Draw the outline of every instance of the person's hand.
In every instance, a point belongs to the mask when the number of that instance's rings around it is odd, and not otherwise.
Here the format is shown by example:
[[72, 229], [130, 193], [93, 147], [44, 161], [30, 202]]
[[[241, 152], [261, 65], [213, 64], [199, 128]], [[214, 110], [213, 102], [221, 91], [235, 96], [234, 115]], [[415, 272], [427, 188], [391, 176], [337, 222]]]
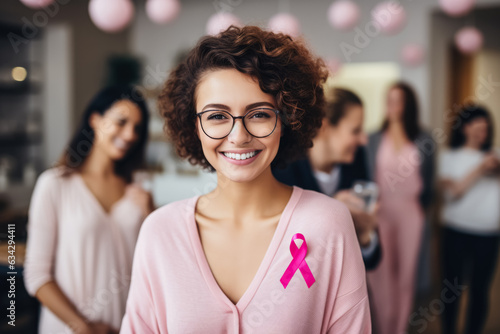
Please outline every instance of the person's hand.
[[101, 322], [93, 322], [95, 323], [90, 323], [90, 327], [92, 331], [92, 333], [97, 334], [119, 334], [119, 331], [116, 329], [105, 323]]
[[351, 210], [351, 214], [353, 218], [354, 225], [359, 242], [362, 247], [366, 247], [370, 244], [372, 232], [376, 229], [378, 225], [377, 218], [379, 204], [377, 202], [369, 213], [363, 210]]
[[359, 242], [362, 247], [368, 246], [371, 240], [371, 234], [378, 226], [377, 220], [378, 208], [379, 206], [377, 202], [370, 211], [366, 212], [364, 207], [365, 205], [364, 201], [354, 194], [349, 190], [344, 190], [337, 192], [334, 196], [334, 198], [344, 203], [348, 208], [353, 219], [354, 225]]
[[87, 323], [84, 327], [78, 327], [80, 328], [74, 330], [74, 334], [119, 334], [118, 330], [103, 322], [89, 322], [91, 323]]
[[349, 209], [350, 210], [363, 210], [365, 204], [363, 200], [357, 196], [353, 194], [350, 190], [342, 190], [334, 194], [333, 198], [334, 198], [344, 203]]
[[127, 189], [127, 195], [131, 196], [132, 200], [140, 207], [143, 212], [144, 216], [149, 215], [155, 209], [153, 199], [151, 193], [145, 190], [140, 186], [135, 184], [131, 184]]
[[480, 170], [481, 170], [483, 174], [490, 174], [496, 171], [500, 168], [500, 161], [497, 155], [493, 153], [489, 153], [491, 154], [487, 154], [483, 160], [480, 165]]

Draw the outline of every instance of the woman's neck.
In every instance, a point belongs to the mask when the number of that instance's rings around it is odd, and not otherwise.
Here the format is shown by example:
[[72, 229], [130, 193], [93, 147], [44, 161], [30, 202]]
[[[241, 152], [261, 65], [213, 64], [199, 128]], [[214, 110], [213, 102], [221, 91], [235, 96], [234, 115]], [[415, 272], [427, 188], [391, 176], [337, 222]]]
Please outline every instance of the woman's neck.
[[82, 174], [86, 174], [99, 177], [109, 177], [115, 175], [114, 166], [114, 161], [94, 147], [91, 150], [90, 154], [85, 160], [80, 169]]
[[404, 128], [403, 123], [399, 120], [390, 120], [387, 124], [387, 131], [392, 132], [404, 132]]
[[408, 139], [403, 123], [400, 121], [389, 121], [386, 131], [390, 136], [391, 138], [402, 139]]
[[260, 175], [255, 179], [249, 182], [235, 182], [228, 179], [218, 172], [218, 183], [215, 190], [203, 196], [206, 208], [210, 207], [210, 211], [217, 214], [220, 219], [230, 219], [237, 224], [242, 224], [267, 217], [272, 217], [281, 211], [288, 201], [291, 194], [292, 188], [279, 182], [273, 177], [270, 166]]
[[321, 171], [326, 173], [330, 173], [333, 168], [334, 168], [336, 164], [333, 160], [330, 154], [328, 154], [328, 150], [325, 148], [326, 144], [323, 139], [317, 139], [313, 141], [313, 147], [308, 150], [308, 158], [310, 163], [313, 170]]
[[482, 145], [475, 142], [467, 140], [466, 141], [463, 147], [464, 148], [472, 150], [480, 150], [481, 146]]

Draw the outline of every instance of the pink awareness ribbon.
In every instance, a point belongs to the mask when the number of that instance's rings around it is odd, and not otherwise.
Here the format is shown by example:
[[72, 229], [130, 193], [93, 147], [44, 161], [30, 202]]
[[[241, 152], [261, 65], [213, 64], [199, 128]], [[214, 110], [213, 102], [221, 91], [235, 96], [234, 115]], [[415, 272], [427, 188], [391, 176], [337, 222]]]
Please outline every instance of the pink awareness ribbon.
[[[305, 260], [307, 252], [307, 244], [304, 237], [301, 233], [297, 233], [293, 235], [290, 245], [290, 251], [293, 258], [280, 280], [280, 281], [285, 289], [297, 270], [299, 269], [306, 282], [309, 289], [315, 281], [315, 279], [310, 269]], [[303, 241], [299, 249], [294, 242], [296, 239], [300, 239]]]

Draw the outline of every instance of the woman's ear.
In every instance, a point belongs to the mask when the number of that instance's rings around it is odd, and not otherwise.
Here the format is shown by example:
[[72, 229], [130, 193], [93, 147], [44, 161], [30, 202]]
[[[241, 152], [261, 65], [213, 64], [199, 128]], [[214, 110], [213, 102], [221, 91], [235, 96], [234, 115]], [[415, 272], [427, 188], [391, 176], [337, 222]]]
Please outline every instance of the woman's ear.
[[102, 117], [98, 112], [92, 112], [89, 118], [89, 124], [91, 128], [95, 131], [98, 126], [100, 121], [101, 121]]
[[469, 124], [470, 123], [467, 123], [463, 125], [461, 131], [464, 136], [466, 136], [468, 134]]
[[330, 124], [329, 120], [327, 118], [323, 118], [322, 121], [321, 127], [319, 129], [317, 133], [317, 136], [321, 134], [324, 134]]

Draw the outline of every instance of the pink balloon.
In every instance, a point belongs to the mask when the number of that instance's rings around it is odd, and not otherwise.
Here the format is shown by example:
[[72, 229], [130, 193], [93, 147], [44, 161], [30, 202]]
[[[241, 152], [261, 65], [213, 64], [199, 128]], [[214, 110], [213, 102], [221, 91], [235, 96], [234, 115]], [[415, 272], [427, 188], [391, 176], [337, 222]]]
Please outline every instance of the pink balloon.
[[232, 25], [237, 26], [242, 26], [240, 19], [234, 15], [230, 13], [225, 12], [221, 12], [215, 14], [211, 16], [207, 22], [206, 29], [206, 33], [210, 35], [216, 35], [223, 31], [224, 31]]
[[456, 17], [465, 15], [467, 13], [474, 7], [476, 0], [439, 0], [439, 3], [442, 10], [448, 15]]
[[37, 9], [45, 7], [54, 2], [54, 0], [20, 0], [22, 3], [28, 7], [35, 9]]
[[181, 8], [180, 4], [178, 0], [148, 0], [146, 3], [146, 12], [149, 18], [154, 22], [158, 24], [165, 24], [170, 22], [174, 20], [178, 17]]
[[383, 33], [388, 34], [394, 34], [399, 32], [404, 26], [406, 22], [406, 13], [404, 9], [400, 3], [395, 1], [387, 1], [380, 3], [373, 9], [372, 13], [372, 18], [378, 25]]
[[483, 35], [479, 30], [474, 27], [464, 27], [458, 31], [455, 35], [455, 43], [457, 47], [462, 53], [467, 54], [471, 54], [477, 52], [482, 47], [483, 43]]
[[296, 37], [300, 35], [301, 28], [299, 22], [293, 15], [285, 13], [280, 13], [273, 16], [269, 21], [268, 25], [268, 29], [276, 33], [283, 33], [292, 37]]
[[328, 19], [331, 25], [335, 28], [342, 30], [349, 30], [353, 28], [358, 22], [360, 17], [360, 10], [358, 5], [352, 1], [348, 0], [340, 0], [331, 4], [328, 11]]
[[331, 76], [333, 76], [338, 73], [342, 66], [342, 63], [336, 58], [331, 58], [326, 61], [326, 63], [327, 67]]
[[89, 3], [89, 15], [94, 24], [100, 29], [107, 32], [117, 32], [125, 28], [130, 22], [134, 14], [134, 6], [130, 0], [91, 0]]
[[424, 48], [420, 45], [415, 43], [411, 43], [404, 46], [401, 52], [401, 57], [404, 64], [411, 67], [415, 67], [423, 63], [423, 62], [425, 58], [425, 52]]

